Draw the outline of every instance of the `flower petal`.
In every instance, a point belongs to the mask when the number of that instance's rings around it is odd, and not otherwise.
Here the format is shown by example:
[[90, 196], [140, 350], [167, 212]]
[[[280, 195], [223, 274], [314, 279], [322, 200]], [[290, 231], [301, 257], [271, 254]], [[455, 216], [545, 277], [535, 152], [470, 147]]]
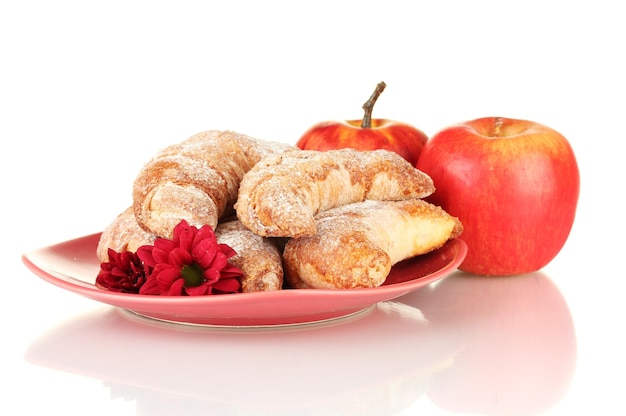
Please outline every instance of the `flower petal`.
[[151, 268], [155, 266], [156, 262], [155, 262], [152, 254], [154, 247], [154, 246], [149, 245], [145, 245], [138, 248], [136, 253], [140, 260], [147, 266]]
[[193, 262], [193, 258], [189, 252], [181, 248], [176, 248], [169, 252], [167, 264], [175, 268], [181, 269], [184, 265], [188, 265]]
[[220, 269], [210, 268], [204, 271], [203, 276], [206, 282], [206, 284], [213, 284], [219, 280], [221, 276]]
[[158, 284], [161, 292], [166, 292], [174, 283], [177, 279], [183, 280], [179, 269], [170, 266], [165, 264], [160, 264], [154, 269], [153, 274]]
[[174, 248], [165, 248], [161, 247], [164, 245], [158, 245], [160, 246], [155, 245], [153, 249], [151, 254], [152, 256], [154, 265], [161, 263], [167, 263], [169, 255], [170, 251]]
[[228, 264], [228, 259], [223, 253], [219, 252], [217, 252], [215, 256], [211, 265], [211, 269], [212, 268], [220, 270], [227, 266], [229, 263]]
[[225, 279], [234, 277], [237, 278], [242, 278], [243, 276], [243, 272], [236, 266], [230, 263], [229, 263], [220, 271], [221, 279]]
[[197, 241], [193, 242], [197, 244], [200, 240], [210, 239], [208, 240], [216, 240], [216, 237], [213, 228], [209, 225], [204, 225], [199, 229], [198, 230], [196, 236], [196, 240]]
[[216, 240], [205, 239], [200, 241], [193, 247], [193, 251], [192, 253], [193, 257], [198, 263], [201, 267], [206, 268], [210, 267], [218, 250]]
[[184, 279], [180, 278], [180, 279], [175, 280], [170, 287], [166, 290], [162, 292], [163, 295], [174, 296], [179, 296], [183, 294], [184, 283]]
[[225, 255], [226, 255], [227, 258], [231, 258], [237, 254], [235, 250], [231, 247], [225, 244], [219, 244], [218, 246], [218, 250]]
[[238, 279], [234, 278], [229, 278], [225, 279], [221, 279], [213, 285], [213, 289], [214, 293], [218, 292], [219, 293], [235, 293], [239, 292], [240, 288], [240, 283]]
[[190, 226], [184, 219], [173, 229], [173, 242], [179, 247], [185, 250], [189, 251], [193, 245], [194, 239], [197, 232], [196, 227]]
[[156, 278], [149, 278], [141, 287], [138, 294], [153, 295], [160, 295], [161, 293]]
[[210, 295], [211, 293], [212, 286], [205, 284], [203, 284], [198, 286], [192, 287], [185, 287], [184, 289], [186, 294], [190, 296], [195, 296]]

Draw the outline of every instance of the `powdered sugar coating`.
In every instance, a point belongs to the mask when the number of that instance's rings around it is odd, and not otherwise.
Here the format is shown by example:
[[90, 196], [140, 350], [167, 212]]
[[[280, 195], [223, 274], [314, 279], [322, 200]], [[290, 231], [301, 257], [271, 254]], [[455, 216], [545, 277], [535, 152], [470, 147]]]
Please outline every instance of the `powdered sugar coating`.
[[208, 224], [215, 228], [220, 217], [230, 213], [237, 198], [239, 185], [245, 173], [251, 169], [260, 159], [295, 147], [282, 143], [259, 140], [236, 132], [211, 130], [196, 134], [180, 143], [172, 145], [158, 151], [154, 157], [143, 166], [133, 185], [133, 207], [137, 221], [143, 229], [160, 236], [171, 238], [173, 229], [183, 218], [191, 225], [199, 227]]
[[108, 251], [109, 247], [117, 252], [130, 251], [135, 252], [140, 246], [145, 245], [152, 244], [157, 236], [144, 230], [137, 224], [132, 207], [129, 207], [117, 216], [103, 231], [100, 237], [96, 252], [98, 258], [100, 262], [109, 262]]
[[430, 177], [417, 169], [396, 153], [386, 150], [358, 151], [351, 148], [327, 151], [301, 150], [290, 151], [264, 158], [245, 174], [240, 186], [236, 206], [237, 216], [244, 225], [259, 235], [277, 237], [298, 237], [315, 234], [316, 230], [314, 215], [335, 207], [368, 199], [379, 200], [400, 200], [412, 198], [422, 198], [431, 194], [435, 189]]
[[282, 259], [278, 249], [269, 239], [256, 235], [246, 228], [240, 221], [234, 220], [219, 223], [215, 231], [218, 243], [227, 244], [237, 252], [236, 256], [232, 257], [229, 261], [241, 269], [244, 275], [241, 283], [243, 292], [273, 291], [282, 289], [283, 279]]

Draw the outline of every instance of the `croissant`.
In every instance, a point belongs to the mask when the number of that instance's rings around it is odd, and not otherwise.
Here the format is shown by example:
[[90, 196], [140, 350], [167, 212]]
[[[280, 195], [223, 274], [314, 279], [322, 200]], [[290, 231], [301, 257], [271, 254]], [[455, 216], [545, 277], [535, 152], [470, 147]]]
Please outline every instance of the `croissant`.
[[429, 252], [442, 246], [447, 241], [460, 235], [463, 229], [461, 221], [447, 213], [441, 208], [419, 199], [398, 201], [366, 201], [347, 205], [321, 213], [316, 218], [318, 231], [316, 235], [288, 240], [283, 253], [283, 259], [286, 281], [293, 288], [314, 288], [341, 289], [375, 287], [383, 283], [395, 263], [408, 258]]
[[332, 208], [368, 199], [375, 200], [398, 200], [422, 198], [431, 194], [435, 188], [430, 177], [417, 169], [396, 153], [385, 150], [359, 151], [352, 149], [341, 149], [326, 151], [300, 150], [287, 152], [265, 158], [247, 172], [241, 182], [235, 207], [238, 219], [248, 228], [259, 235], [273, 237], [300, 237], [316, 234], [315, 215]]
[[103, 231], [100, 237], [96, 251], [97, 256], [100, 262], [104, 263], [109, 261], [108, 251], [109, 247], [117, 252], [130, 251], [135, 252], [140, 246], [152, 244], [156, 238], [156, 235], [146, 231], [140, 227], [136, 220], [133, 208], [129, 207], [117, 216]]
[[199, 133], [178, 144], [169, 146], [159, 151], [140, 171], [133, 184], [133, 209], [139, 225], [145, 230], [162, 237], [171, 238], [174, 227], [184, 218], [190, 225], [199, 226], [208, 224], [215, 228], [220, 217], [230, 212], [238, 194], [239, 184], [245, 173], [264, 157], [294, 148], [294, 146], [280, 143], [258, 140], [236, 132], [211, 130]]
[[241, 269], [245, 277], [241, 280], [242, 292], [274, 291], [282, 289], [283, 281], [283, 271], [281, 255], [276, 245], [268, 239], [257, 235], [253, 233], [237, 220], [219, 223], [215, 231], [216, 236], [219, 243], [227, 244], [238, 253], [228, 261]]

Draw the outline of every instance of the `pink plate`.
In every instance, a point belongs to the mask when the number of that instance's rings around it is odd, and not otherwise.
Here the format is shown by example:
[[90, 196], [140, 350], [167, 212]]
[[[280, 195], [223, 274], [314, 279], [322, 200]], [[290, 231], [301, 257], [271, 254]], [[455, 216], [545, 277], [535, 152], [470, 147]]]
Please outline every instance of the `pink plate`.
[[384, 284], [375, 288], [340, 290], [298, 289], [264, 292], [192, 297], [168, 297], [115, 293], [96, 288], [93, 283], [100, 267], [95, 253], [100, 234], [96, 233], [36, 250], [23, 255], [23, 261], [30, 270], [47, 282], [95, 300], [131, 311], [150, 318], [187, 324], [227, 326], [267, 326], [301, 324], [337, 318], [353, 314], [380, 302], [392, 299], [406, 294], [442, 278], [455, 271], [467, 253], [467, 245], [460, 239], [451, 240], [439, 250], [396, 264]]

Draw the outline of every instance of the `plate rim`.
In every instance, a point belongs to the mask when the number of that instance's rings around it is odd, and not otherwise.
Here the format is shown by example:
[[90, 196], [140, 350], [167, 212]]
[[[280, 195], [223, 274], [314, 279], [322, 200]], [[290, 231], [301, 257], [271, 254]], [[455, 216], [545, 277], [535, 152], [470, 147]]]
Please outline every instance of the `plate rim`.
[[[46, 267], [47, 266], [36, 258], [57, 247], [95, 238], [102, 233], [95, 233], [56, 243], [26, 252], [22, 255], [22, 260], [28, 269], [44, 281], [61, 288], [100, 302], [146, 315], [141, 307], [176, 306], [184, 304], [186, 308], [201, 307], [218, 307], [222, 305], [232, 305], [241, 302], [273, 301], [280, 298], [291, 297], [303, 301], [317, 299], [345, 298], [347, 296], [356, 300], [376, 295], [380, 300], [362, 305], [363, 309], [378, 302], [389, 300], [404, 295], [445, 277], [457, 269], [464, 259], [467, 253], [467, 244], [461, 239], [457, 237], [448, 241], [446, 245], [452, 244], [456, 247], [454, 256], [449, 262], [439, 269], [426, 275], [405, 281], [371, 288], [333, 289], [292, 289], [262, 292], [227, 294], [212, 296], [183, 297], [179, 296], [153, 296], [113, 292], [97, 288], [94, 284]], [[353, 313], [355, 308], [349, 306], [345, 313]], [[119, 305], [132, 303], [134, 307]], [[179, 322], [184, 323], [184, 319]]]

